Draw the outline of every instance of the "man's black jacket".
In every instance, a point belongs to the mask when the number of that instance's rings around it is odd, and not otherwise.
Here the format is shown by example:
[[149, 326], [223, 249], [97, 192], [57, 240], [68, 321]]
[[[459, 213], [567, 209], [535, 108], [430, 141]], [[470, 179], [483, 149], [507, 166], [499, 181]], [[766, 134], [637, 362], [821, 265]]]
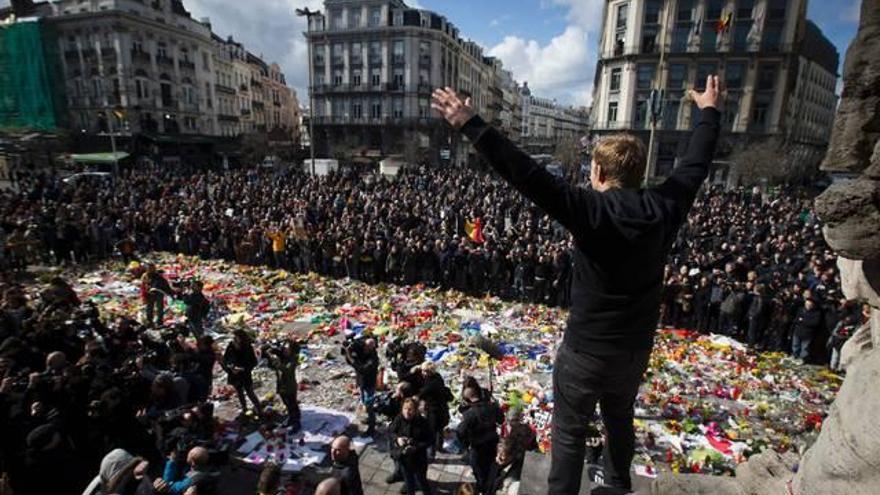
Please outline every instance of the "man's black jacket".
[[685, 220], [711, 163], [719, 133], [720, 112], [713, 108], [701, 110], [700, 120], [691, 138], [689, 146], [679, 165], [662, 185], [648, 189], [614, 189], [604, 192], [572, 186], [553, 176], [477, 115], [469, 120], [461, 130], [481, 154], [503, 178], [570, 231], [575, 241], [575, 266], [571, 296], [572, 306], [564, 339], [574, 350], [603, 354], [651, 348], [659, 314], [663, 269], [677, 231]]
[[477, 449], [488, 447], [494, 449], [499, 439], [496, 427], [503, 421], [503, 415], [497, 403], [489, 400], [482, 400], [471, 405], [464, 412], [456, 432], [459, 441], [463, 447]]

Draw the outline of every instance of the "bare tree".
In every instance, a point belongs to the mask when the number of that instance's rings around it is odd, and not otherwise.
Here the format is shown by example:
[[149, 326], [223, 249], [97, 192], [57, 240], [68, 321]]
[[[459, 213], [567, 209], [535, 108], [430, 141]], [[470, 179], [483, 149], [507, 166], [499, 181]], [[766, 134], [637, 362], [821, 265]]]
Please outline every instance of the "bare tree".
[[734, 165], [734, 172], [739, 183], [746, 186], [757, 185], [765, 181], [770, 184], [777, 184], [793, 179], [793, 165], [790, 158], [786, 152], [786, 147], [779, 138], [768, 138], [763, 140], [754, 142], [732, 152], [729, 159]]
[[331, 136], [328, 143], [329, 152], [330, 158], [342, 161], [349, 159], [352, 155], [357, 145], [357, 141], [354, 135], [347, 133], [341, 135]]
[[555, 147], [554, 158], [564, 166], [567, 172], [566, 176], [570, 177], [574, 180], [577, 180], [581, 162], [584, 155], [581, 144], [579, 139], [575, 137], [567, 137], [559, 141]]

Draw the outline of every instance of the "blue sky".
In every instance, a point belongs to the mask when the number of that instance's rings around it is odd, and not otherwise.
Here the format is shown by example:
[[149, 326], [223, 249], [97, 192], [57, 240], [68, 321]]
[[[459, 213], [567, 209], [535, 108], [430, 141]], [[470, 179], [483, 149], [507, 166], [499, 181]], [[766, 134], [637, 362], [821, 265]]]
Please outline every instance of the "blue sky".
[[[598, 32], [601, 28], [601, 16], [604, 0], [406, 0], [409, 5], [432, 10], [444, 15], [460, 28], [461, 34], [483, 45], [488, 54], [499, 56], [518, 81], [528, 81], [535, 94], [556, 99], [562, 103], [584, 105], [590, 102], [595, 68]], [[281, 65], [289, 83], [296, 89], [301, 99], [305, 99], [307, 84], [307, 49], [302, 33], [305, 27], [303, 20], [292, 15], [295, 8], [306, 7], [323, 10], [323, 0], [184, 0], [184, 4], [196, 18], [209, 17], [216, 32], [224, 37], [230, 34], [246, 45], [249, 50]], [[847, 47], [857, 30], [859, 0], [809, 0], [808, 17], [816, 22], [838, 49], [842, 62]], [[0, 6], [8, 5], [9, 0], [0, 0]]]

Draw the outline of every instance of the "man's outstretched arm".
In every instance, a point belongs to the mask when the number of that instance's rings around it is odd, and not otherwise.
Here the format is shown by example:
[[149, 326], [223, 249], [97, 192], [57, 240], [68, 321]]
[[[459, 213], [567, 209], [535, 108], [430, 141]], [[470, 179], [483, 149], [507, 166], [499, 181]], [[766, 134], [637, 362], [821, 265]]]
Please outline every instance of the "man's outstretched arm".
[[446, 120], [455, 128], [460, 130], [498, 173], [508, 182], [534, 203], [567, 228], [577, 237], [589, 230], [598, 228], [601, 214], [596, 195], [590, 191], [572, 186], [552, 175], [517, 147], [508, 139], [478, 116], [471, 106], [469, 97], [463, 102], [451, 88], [435, 90], [432, 100], [432, 107], [441, 113]]
[[713, 158], [720, 130], [720, 113], [718, 109], [720, 94], [718, 77], [709, 75], [706, 82], [706, 90], [701, 94], [691, 89], [690, 94], [700, 110], [699, 121], [692, 135], [686, 152], [682, 157], [679, 165], [662, 185], [657, 189], [661, 194], [674, 200], [681, 215], [686, 215], [693, 203], [697, 193], [708, 175], [710, 166]]

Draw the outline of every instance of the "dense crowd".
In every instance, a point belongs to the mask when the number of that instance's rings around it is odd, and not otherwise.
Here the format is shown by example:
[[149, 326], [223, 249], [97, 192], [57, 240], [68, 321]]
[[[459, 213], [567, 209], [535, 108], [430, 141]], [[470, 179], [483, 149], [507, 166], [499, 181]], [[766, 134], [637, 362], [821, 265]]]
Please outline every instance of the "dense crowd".
[[[250, 402], [258, 418], [262, 411], [250, 375], [262, 363], [276, 371], [277, 389], [289, 415], [278, 420], [299, 429], [296, 376], [297, 342], [260, 350], [243, 331], [222, 351], [202, 331], [209, 305], [196, 282], [173, 287], [146, 262], [142, 282], [145, 323], [122, 319], [103, 323], [93, 305], [81, 302], [66, 281], [57, 278], [37, 295], [14, 283], [13, 273], [35, 263], [67, 264], [120, 256], [128, 261], [156, 249], [381, 283], [425, 284], [554, 305], [569, 305], [572, 242], [566, 231], [489, 173], [465, 169], [405, 170], [392, 181], [353, 172], [313, 178], [296, 172], [248, 171], [178, 173], [160, 169], [130, 170], [109, 182], [83, 180], [68, 183], [44, 174], [22, 180], [17, 191], [0, 192], [0, 263], [4, 273], [0, 327], [0, 413], [4, 440], [0, 455], [3, 472], [12, 472], [16, 493], [63, 493], [65, 487], [86, 485], [99, 464], [98, 486], [132, 494], [144, 486], [158, 493], [210, 493], [226, 456], [213, 442], [214, 416], [209, 400], [216, 360], [224, 370], [244, 412]], [[705, 188], [675, 242], [666, 272], [661, 319], [663, 325], [731, 335], [761, 349], [791, 352], [795, 357], [837, 367], [841, 345], [867, 316], [866, 310], [842, 297], [835, 255], [825, 244], [807, 193], [789, 190], [772, 192]], [[378, 343], [370, 339], [348, 343], [343, 353], [356, 372], [369, 434], [374, 432], [378, 415], [387, 415], [389, 448], [398, 469], [388, 482], [403, 480], [408, 493], [429, 489], [425, 475], [430, 458], [440, 450], [453, 395], [431, 364], [424, 364], [424, 350], [401, 341], [388, 344], [385, 357], [400, 379], [393, 391], [377, 396]], [[457, 433], [475, 473], [478, 492], [493, 493], [505, 479], [515, 479], [535, 438], [513, 413], [506, 423], [488, 392], [470, 380], [461, 391], [463, 419]], [[338, 483], [327, 483], [328, 493], [361, 493], [356, 457], [345, 437], [330, 448]], [[185, 302], [187, 327], [161, 328], [164, 297], [172, 296]], [[465, 223], [480, 218], [484, 242], [477, 243], [464, 232]], [[278, 473], [269, 469], [261, 482], [271, 494]], [[156, 327], [157, 333], [145, 332], [144, 324]], [[51, 470], [60, 476], [39, 476]]]
[[[572, 272], [571, 240], [566, 231], [503, 182], [486, 173], [467, 169], [405, 170], [392, 181], [354, 172], [314, 177], [295, 172], [255, 171], [177, 173], [159, 168], [128, 171], [110, 184], [88, 180], [69, 184], [45, 175], [24, 180], [20, 193], [4, 192], [0, 200], [3, 223], [0, 235], [0, 263], [20, 267], [28, 263], [53, 261], [59, 263], [103, 258], [119, 251], [125, 258], [156, 249], [355, 279], [373, 283], [389, 282], [441, 286], [479, 295], [489, 292], [506, 298], [564, 306], [569, 305]], [[702, 192], [674, 246], [667, 270], [663, 323], [740, 336], [754, 346], [790, 352], [817, 362], [829, 362], [860, 317], [861, 308], [842, 300], [834, 254], [824, 242], [809, 196], [801, 191], [779, 191], [771, 195], [757, 191], [708, 188]], [[474, 243], [465, 232], [464, 225], [480, 218], [484, 242]]]
[[[225, 349], [219, 349], [209, 334], [203, 333], [205, 312], [198, 283], [182, 282], [173, 286], [149, 263], [141, 276], [141, 294], [145, 315], [157, 292], [186, 301], [185, 321], [173, 326], [161, 326], [161, 311], [154, 312], [142, 322], [124, 318], [103, 318], [93, 304], [81, 301], [71, 286], [58, 276], [37, 291], [4, 279], [0, 326], [0, 474], [0, 488], [19, 494], [42, 493], [207, 495], [218, 493], [231, 452], [219, 446], [213, 404], [215, 364], [225, 371], [227, 383], [236, 391], [242, 413], [237, 420], [252, 429], [266, 423], [290, 428], [292, 434], [301, 430], [297, 375], [300, 341], [255, 342], [245, 329], [235, 328]], [[385, 438], [397, 469], [387, 483], [404, 482], [401, 493], [431, 493], [426, 471], [434, 455], [442, 450], [453, 394], [431, 362], [425, 360], [425, 347], [401, 337], [387, 344], [384, 355], [400, 379], [392, 391], [375, 395], [380, 360], [375, 339], [347, 339], [341, 352], [354, 369], [366, 414], [366, 435], [375, 435], [378, 414], [388, 418], [379, 438]], [[460, 393], [462, 419], [455, 434], [465, 448], [477, 479], [477, 493], [494, 493], [519, 477], [526, 451], [537, 448], [534, 434], [515, 410], [507, 416], [503, 440], [497, 431], [503, 419], [490, 393], [469, 378]], [[331, 461], [328, 480], [315, 493], [363, 494], [357, 456], [348, 437], [340, 436], [327, 446]], [[275, 370], [275, 390], [288, 412], [285, 417], [263, 407], [254, 390], [253, 372], [258, 365]], [[267, 463], [256, 488], [261, 495], [286, 493], [278, 465]], [[249, 399], [254, 413], [246, 415]]]

